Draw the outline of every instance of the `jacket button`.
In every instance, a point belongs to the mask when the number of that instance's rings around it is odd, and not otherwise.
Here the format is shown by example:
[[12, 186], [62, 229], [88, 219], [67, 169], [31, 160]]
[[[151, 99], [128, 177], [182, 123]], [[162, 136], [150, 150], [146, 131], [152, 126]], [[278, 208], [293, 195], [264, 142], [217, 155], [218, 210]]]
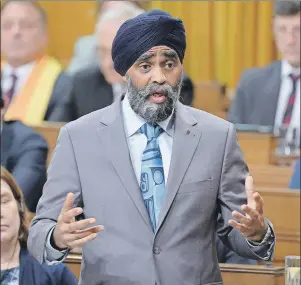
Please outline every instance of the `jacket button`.
[[157, 255], [161, 253], [160, 252], [163, 250], [158, 246], [154, 246], [153, 251], [153, 253]]

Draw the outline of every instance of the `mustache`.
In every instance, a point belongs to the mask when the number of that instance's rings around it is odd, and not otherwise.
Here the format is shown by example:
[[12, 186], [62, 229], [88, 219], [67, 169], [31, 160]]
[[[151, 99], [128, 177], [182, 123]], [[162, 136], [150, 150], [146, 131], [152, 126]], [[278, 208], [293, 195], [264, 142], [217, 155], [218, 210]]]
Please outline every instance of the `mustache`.
[[138, 90], [140, 95], [142, 95], [143, 98], [146, 98], [156, 93], [162, 94], [168, 97], [170, 97], [173, 92], [174, 92], [176, 88], [172, 88], [171, 86], [167, 84], [161, 85], [157, 83], [149, 83], [145, 88]]

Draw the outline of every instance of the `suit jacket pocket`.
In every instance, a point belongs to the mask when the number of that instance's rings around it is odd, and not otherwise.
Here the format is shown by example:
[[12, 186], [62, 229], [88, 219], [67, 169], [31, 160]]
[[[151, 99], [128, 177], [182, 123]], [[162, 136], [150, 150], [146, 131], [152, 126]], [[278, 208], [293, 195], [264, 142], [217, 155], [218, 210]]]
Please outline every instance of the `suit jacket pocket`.
[[178, 194], [183, 194], [188, 193], [199, 192], [199, 191], [212, 189], [213, 185], [212, 187], [213, 182], [212, 178], [193, 182], [183, 183], [180, 187]]

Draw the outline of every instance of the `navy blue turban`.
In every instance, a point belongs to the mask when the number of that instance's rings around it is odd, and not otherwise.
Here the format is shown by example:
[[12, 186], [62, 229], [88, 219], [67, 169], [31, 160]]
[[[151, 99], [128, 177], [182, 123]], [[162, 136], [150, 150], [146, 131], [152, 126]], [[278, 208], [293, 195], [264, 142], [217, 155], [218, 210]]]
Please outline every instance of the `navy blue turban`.
[[174, 50], [177, 54], [181, 62], [183, 62], [186, 46], [186, 38], [184, 25], [180, 19], [173, 18], [171, 15], [166, 12], [159, 10], [153, 10], [148, 12], [143, 13], [132, 19], [127, 20], [119, 29], [113, 42], [112, 49], [112, 57], [115, 69], [120, 75], [124, 76], [128, 70], [135, 62], [139, 57], [150, 49], [155, 46], [166, 46]]

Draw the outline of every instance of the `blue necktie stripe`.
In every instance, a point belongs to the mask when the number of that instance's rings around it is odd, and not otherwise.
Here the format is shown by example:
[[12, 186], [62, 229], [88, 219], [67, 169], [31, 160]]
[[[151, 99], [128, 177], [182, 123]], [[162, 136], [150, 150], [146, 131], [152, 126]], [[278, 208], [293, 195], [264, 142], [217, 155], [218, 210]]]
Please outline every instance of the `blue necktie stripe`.
[[165, 194], [165, 181], [164, 176], [163, 163], [161, 154], [157, 139], [163, 130], [161, 127], [148, 124], [144, 124], [140, 129], [141, 133], [145, 134], [147, 138], [147, 144], [142, 156], [141, 171], [141, 178], [140, 187], [142, 195], [147, 211], [148, 211], [153, 230], [155, 231], [158, 219], [162, 204]]

